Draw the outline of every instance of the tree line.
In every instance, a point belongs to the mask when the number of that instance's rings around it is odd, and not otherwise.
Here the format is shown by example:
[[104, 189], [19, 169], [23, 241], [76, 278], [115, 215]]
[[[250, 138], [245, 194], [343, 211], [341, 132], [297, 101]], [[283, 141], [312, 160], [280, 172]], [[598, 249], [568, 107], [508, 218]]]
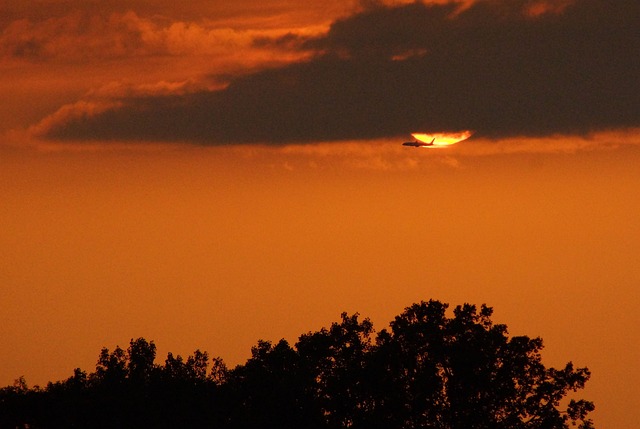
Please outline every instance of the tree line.
[[230, 370], [222, 360], [199, 350], [186, 358], [169, 353], [162, 364], [156, 364], [156, 344], [143, 338], [132, 339], [128, 348], [101, 349], [94, 373], [77, 368], [69, 379], [29, 388], [23, 378], [0, 390], [0, 428], [170, 428], [181, 427], [235, 429], [336, 429], [340, 428], [375, 429], [533, 429], [594, 428], [588, 414], [595, 408], [591, 401], [570, 399], [569, 394], [583, 388], [590, 376], [588, 368], [575, 368], [570, 361], [562, 369], [546, 368], [541, 359], [542, 339], [523, 336], [509, 337], [506, 325], [492, 323], [492, 308], [467, 304], [455, 307], [452, 317], [447, 315], [448, 304], [433, 300], [409, 306], [390, 323], [390, 327], [376, 333], [370, 320], [345, 313], [328, 328], [303, 334], [293, 346], [283, 339], [276, 343], [260, 340], [251, 350], [251, 358]]

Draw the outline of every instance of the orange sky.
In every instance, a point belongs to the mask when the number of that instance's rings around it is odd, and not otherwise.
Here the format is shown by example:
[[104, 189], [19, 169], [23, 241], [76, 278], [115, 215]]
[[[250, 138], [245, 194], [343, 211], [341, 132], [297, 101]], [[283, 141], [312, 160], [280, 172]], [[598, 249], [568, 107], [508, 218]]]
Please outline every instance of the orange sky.
[[[402, 118], [389, 118], [389, 88], [361, 89], [374, 102], [356, 106], [356, 110], [369, 109], [354, 129], [327, 112], [325, 128], [310, 126], [307, 135], [282, 133], [277, 127], [258, 144], [247, 144], [245, 131], [263, 132], [259, 119], [240, 128], [227, 127], [219, 140], [202, 140], [201, 134], [154, 134], [154, 128], [177, 115], [190, 116], [166, 101], [178, 99], [186, 105], [204, 98], [214, 112], [219, 89], [230, 105], [251, 108], [240, 95], [249, 88], [257, 88], [256, 102], [285, 88], [315, 97], [304, 81], [358, 86], [365, 81], [323, 79], [324, 51], [339, 53], [337, 65], [352, 74], [352, 65], [419, 64], [433, 52], [403, 34], [356, 43], [369, 29], [367, 19], [403, 19], [399, 0], [388, 9], [374, 8], [375, 2], [295, 2], [190, 2], [187, 9], [172, 2], [34, 1], [4, 3], [0, 7], [0, 97], [0, 113], [0, 386], [24, 374], [30, 386], [69, 377], [76, 366], [92, 371], [101, 347], [126, 346], [131, 338], [142, 336], [157, 343], [161, 362], [168, 351], [185, 355], [200, 347], [232, 364], [242, 363], [258, 339], [295, 341], [297, 335], [331, 324], [343, 310], [371, 317], [378, 330], [413, 302], [435, 298], [455, 305], [467, 302], [494, 306], [496, 320], [509, 326], [511, 334], [543, 337], [546, 364], [559, 366], [570, 360], [594, 373], [582, 396], [596, 402], [595, 427], [634, 428], [640, 418], [637, 365], [640, 360], [640, 319], [638, 315], [640, 275], [640, 198], [640, 135], [636, 92], [590, 109], [578, 106], [572, 115], [545, 116], [546, 110], [560, 109], [577, 94], [560, 92], [558, 105], [532, 87], [494, 87], [491, 78], [479, 81], [513, 107], [525, 102], [539, 130], [509, 111], [473, 112], [475, 104], [461, 104], [453, 87], [451, 95], [458, 104], [426, 103], [438, 124], [457, 125], [456, 115], [487, 126], [471, 139], [435, 152], [400, 146], [414, 132], [435, 133], [447, 130], [401, 128]], [[597, 101], [618, 82], [629, 82], [634, 69], [582, 92]], [[528, 2], [529, 19], [564, 13], [565, 7], [541, 7], [542, 2]], [[119, 122], [146, 100], [154, 101], [132, 126]], [[435, 74], [402, 74], [423, 91], [421, 79], [446, 79]], [[255, 109], [255, 118], [278, 119], [292, 112]], [[130, 132], [121, 138], [94, 137], [111, 126]], [[554, 76], [565, 72], [553, 54], [546, 64]], [[476, 58], [473, 72], [482, 77], [484, 60]], [[273, 69], [280, 86], [265, 78], [264, 69]], [[595, 114], [601, 118], [585, 133], [585, 122]], [[326, 130], [335, 131], [335, 142], [321, 139]], [[339, 113], [344, 106], [329, 99], [326, 104]], [[51, 137], [49, 130], [62, 130], [63, 142]], [[369, 56], [388, 54], [389, 63]], [[404, 85], [391, 78], [380, 85]]]

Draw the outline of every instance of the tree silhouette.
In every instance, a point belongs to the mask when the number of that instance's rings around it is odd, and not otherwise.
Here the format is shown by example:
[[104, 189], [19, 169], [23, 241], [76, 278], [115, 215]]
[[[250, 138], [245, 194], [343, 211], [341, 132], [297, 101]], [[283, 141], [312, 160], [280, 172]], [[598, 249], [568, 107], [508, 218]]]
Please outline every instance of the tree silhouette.
[[153, 341], [148, 342], [143, 338], [139, 338], [136, 340], [131, 340], [130, 345], [127, 351], [127, 375], [129, 379], [139, 384], [142, 384], [153, 376], [154, 370], [156, 369], [154, 363], [156, 355], [156, 347]]
[[391, 332], [383, 330], [378, 336], [372, 362], [381, 382], [374, 400], [376, 417], [370, 425], [380, 422], [379, 427], [487, 428], [564, 428], [568, 422], [579, 422], [581, 428], [591, 428], [591, 422], [585, 419], [586, 413], [593, 410], [593, 404], [586, 401], [571, 402], [569, 410], [563, 413], [558, 408], [561, 400], [568, 392], [583, 388], [591, 373], [585, 368], [575, 369], [570, 362], [563, 370], [546, 369], [541, 362], [542, 339], [523, 336], [508, 338], [506, 326], [491, 322], [492, 309], [483, 305], [478, 313], [476, 306], [466, 304], [455, 308], [453, 318], [447, 318], [445, 312], [448, 306], [437, 301], [428, 301], [409, 307], [391, 323]]
[[362, 419], [362, 415], [368, 413], [366, 388], [368, 380], [364, 373], [371, 348], [373, 324], [367, 319], [359, 323], [357, 313], [351, 316], [341, 313], [342, 323], [333, 323], [328, 330], [323, 328], [319, 332], [303, 334], [296, 346], [307, 369], [311, 371], [315, 396], [328, 426], [337, 428], [350, 427]]
[[156, 364], [156, 345], [142, 338], [132, 339], [127, 349], [101, 350], [94, 372], [89, 374], [77, 368], [68, 380], [47, 384], [46, 388], [29, 387], [22, 376], [11, 386], [0, 389], [0, 428], [30, 427], [37, 428], [150, 428], [196, 427], [227, 429], [329, 429], [346, 428], [369, 429], [539, 429], [594, 428], [588, 415], [595, 408], [590, 401], [567, 398], [569, 394], [583, 388], [590, 376], [588, 368], [575, 368], [571, 362], [559, 369], [545, 367], [541, 360], [542, 339], [523, 336], [509, 337], [506, 325], [492, 323], [491, 307], [466, 304], [455, 307], [449, 317], [447, 304], [433, 300], [409, 306], [384, 329], [376, 334], [369, 319], [343, 313], [340, 321], [318, 331], [302, 334], [293, 348], [285, 339], [275, 343], [259, 340], [246, 363], [229, 370], [221, 358], [210, 359], [208, 353], [197, 350], [185, 359], [169, 352], [163, 366]]

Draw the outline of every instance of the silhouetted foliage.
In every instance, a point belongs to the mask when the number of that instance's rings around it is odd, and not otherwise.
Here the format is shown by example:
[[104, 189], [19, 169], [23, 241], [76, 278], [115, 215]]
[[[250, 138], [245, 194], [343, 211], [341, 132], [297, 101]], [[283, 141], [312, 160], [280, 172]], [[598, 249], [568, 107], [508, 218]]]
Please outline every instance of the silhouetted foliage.
[[128, 348], [102, 349], [93, 374], [77, 368], [68, 380], [47, 384], [46, 388], [29, 388], [22, 376], [11, 386], [0, 389], [0, 428], [146, 428], [203, 427], [229, 429], [269, 428], [324, 429], [344, 428], [387, 429], [435, 428], [442, 429], [589, 429], [593, 427], [588, 415], [594, 408], [592, 401], [568, 399], [568, 394], [584, 387], [590, 376], [588, 368], [575, 368], [571, 362], [561, 369], [546, 368], [541, 361], [542, 339], [523, 336], [508, 337], [507, 326], [491, 322], [492, 308], [467, 304], [454, 308], [452, 317], [447, 316], [448, 305], [434, 300], [412, 305], [392, 321], [389, 328], [376, 333], [370, 320], [343, 313], [340, 321], [318, 331], [303, 334], [293, 347], [285, 340], [274, 343], [259, 340], [246, 363], [229, 370], [220, 358], [210, 359], [208, 353], [197, 350], [185, 359], [169, 352], [163, 365], [156, 364], [156, 345], [141, 338], [131, 340]]

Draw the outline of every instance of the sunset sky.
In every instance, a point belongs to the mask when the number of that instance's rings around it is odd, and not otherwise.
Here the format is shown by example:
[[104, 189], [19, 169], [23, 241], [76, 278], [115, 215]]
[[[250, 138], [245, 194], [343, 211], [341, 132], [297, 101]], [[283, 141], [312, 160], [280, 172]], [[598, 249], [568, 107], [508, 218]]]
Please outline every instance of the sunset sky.
[[[161, 363], [168, 351], [185, 356], [200, 348], [232, 365], [245, 362], [258, 339], [296, 341], [298, 335], [331, 324], [344, 311], [370, 317], [378, 331], [411, 303], [434, 298], [455, 305], [467, 302], [494, 306], [494, 321], [507, 324], [511, 334], [543, 337], [545, 364], [558, 367], [569, 361], [591, 368], [592, 378], [580, 396], [596, 402], [595, 427], [633, 429], [640, 420], [640, 49], [640, 2], [633, 0], [470, 0], [453, 4], [442, 1], [326, 0], [194, 0], [184, 4], [167, 0], [4, 0], [0, 5], [0, 271], [0, 387], [23, 375], [30, 385], [68, 378], [76, 367], [93, 371], [101, 347], [127, 346], [130, 339], [142, 336], [157, 343]], [[472, 138], [437, 150], [401, 146], [414, 133], [447, 134], [473, 130]]]

